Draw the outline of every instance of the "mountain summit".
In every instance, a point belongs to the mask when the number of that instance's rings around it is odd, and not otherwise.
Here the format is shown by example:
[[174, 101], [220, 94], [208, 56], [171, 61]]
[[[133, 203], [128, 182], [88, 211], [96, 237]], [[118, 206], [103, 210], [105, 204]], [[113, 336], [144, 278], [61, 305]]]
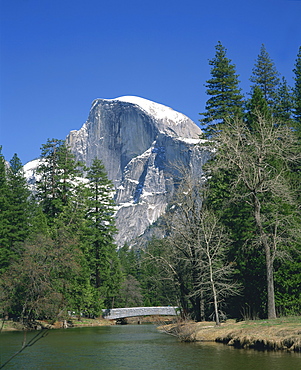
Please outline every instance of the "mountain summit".
[[[133, 96], [124, 96], [115, 99], [111, 99], [110, 101], [115, 100], [133, 104], [138, 106], [151, 116], [155, 118], [159, 126], [161, 125], [161, 129], [163, 130], [167, 128], [170, 129], [175, 128], [175, 132], [180, 136], [184, 136], [188, 134], [190, 136], [196, 133], [198, 136], [200, 131], [197, 127], [197, 132], [194, 132], [196, 128], [194, 122], [192, 125], [188, 124], [187, 126], [183, 124], [188, 121], [192, 122], [188, 117], [183, 114], [178, 112], [167, 106], [148, 100], [144, 98]], [[192, 129], [193, 133], [186, 130]]]
[[193, 121], [183, 114], [168, 107], [143, 98], [132, 96], [125, 96], [114, 99], [97, 99], [93, 101], [88, 118], [80, 130], [71, 131], [65, 140], [78, 160], [84, 161], [89, 167], [95, 157], [101, 159], [115, 188], [115, 198], [117, 206], [116, 222], [119, 232], [117, 236], [117, 244], [122, 245], [126, 242], [130, 244], [162, 215], [174, 191], [180, 176], [175, 167], [180, 163], [187, 168], [197, 167], [201, 171], [202, 164], [208, 160], [210, 153], [197, 145], [200, 141], [199, 137], [201, 130]]
[[[143, 98], [132, 96], [125, 96], [114, 99], [97, 99], [93, 101], [89, 116], [87, 121], [79, 131], [71, 131], [67, 138], [67, 142], [71, 147], [76, 146], [75, 153], [79, 159], [90, 165], [95, 156], [103, 160], [109, 176], [113, 181], [117, 177], [113, 174], [117, 171], [122, 170], [133, 156], [141, 155], [153, 142], [160, 135], [166, 135], [184, 140], [198, 139], [201, 132], [200, 128], [190, 119], [186, 116], [168, 107]], [[102, 153], [108, 149], [115, 151], [110, 154], [119, 154], [120, 150], [123, 156], [123, 160], [120, 168], [113, 163], [111, 157], [106, 165], [106, 157]]]

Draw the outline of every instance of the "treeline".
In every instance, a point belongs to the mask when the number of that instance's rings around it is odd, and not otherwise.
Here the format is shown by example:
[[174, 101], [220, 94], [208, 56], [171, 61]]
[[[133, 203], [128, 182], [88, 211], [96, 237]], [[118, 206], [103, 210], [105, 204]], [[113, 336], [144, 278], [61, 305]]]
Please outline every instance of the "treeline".
[[159, 269], [143, 257], [144, 251], [137, 252], [125, 246], [118, 250], [114, 237], [117, 232], [114, 217], [116, 211], [113, 196], [113, 185], [108, 179], [104, 166], [99, 159], [94, 159], [90, 169], [76, 160], [63, 140], [52, 139], [42, 146], [35, 175], [36, 181], [33, 185], [27, 182], [21, 162], [16, 153], [8, 164], [0, 151], [0, 317], [18, 320], [29, 326], [37, 319], [46, 319], [51, 321], [68, 319], [71, 314], [80, 316], [97, 317], [102, 315], [102, 309], [108, 308], [159, 305], [168, 305], [175, 297], [163, 281], [157, 281]]
[[[204, 179], [196, 178], [183, 169], [183, 178], [173, 202], [161, 223], [166, 231], [164, 240], [153, 240], [149, 245], [142, 260], [137, 253], [137, 263], [148, 260], [153, 267], [153, 280], [163, 283], [157, 294], [182, 308], [183, 312], [196, 320], [215, 319], [218, 325], [222, 317], [249, 318], [274, 318], [278, 315], [301, 315], [301, 225], [300, 221], [301, 185], [301, 47], [293, 70], [295, 83], [293, 88], [289, 87], [285, 79], [280, 77], [263, 44], [258, 56], [250, 79], [252, 83], [250, 92], [243, 97], [234, 65], [226, 55], [226, 50], [220, 42], [216, 46], [215, 57], [209, 61], [211, 67], [211, 77], [206, 83], [208, 100], [200, 121], [204, 132], [202, 146], [206, 145], [212, 152], [212, 158], [204, 168]], [[152, 283], [153, 290], [159, 284]]]
[[90, 168], [85, 168], [82, 163], [77, 162], [62, 140], [51, 139], [43, 146], [36, 175], [37, 182], [33, 192], [28, 189], [21, 162], [16, 155], [11, 159], [9, 167], [1, 154], [0, 161], [0, 294], [1, 315], [32, 321], [39, 318], [53, 319], [66, 318], [68, 311], [94, 316], [100, 315], [102, 308], [112, 307], [115, 298], [119, 293], [119, 288], [123, 277], [114, 241], [115, 227], [113, 215], [114, 207], [112, 196], [112, 185], [108, 179], [103, 164], [96, 158]]

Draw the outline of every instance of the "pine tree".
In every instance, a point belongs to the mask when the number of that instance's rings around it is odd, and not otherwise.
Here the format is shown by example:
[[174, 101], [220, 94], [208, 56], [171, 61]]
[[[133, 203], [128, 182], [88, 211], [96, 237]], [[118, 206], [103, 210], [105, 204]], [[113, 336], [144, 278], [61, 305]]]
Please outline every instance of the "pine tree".
[[0, 232], [0, 242], [1, 246], [0, 259], [0, 269], [5, 270], [9, 266], [13, 259], [19, 258], [22, 253], [21, 246], [29, 235], [30, 231], [31, 213], [30, 195], [22, 168], [22, 164], [16, 153], [10, 162], [10, 166], [6, 166], [3, 156], [0, 156], [0, 171], [1, 173], [0, 188], [1, 193], [0, 198], [0, 206], [1, 212], [0, 221], [1, 225]]
[[215, 130], [218, 123], [223, 123], [226, 118], [237, 116], [242, 117], [243, 96], [241, 94], [241, 90], [238, 85], [239, 85], [238, 76], [235, 72], [235, 65], [231, 64], [231, 60], [226, 57], [226, 50], [222, 45], [220, 41], [216, 46], [216, 52], [215, 57], [208, 62], [212, 66], [211, 73], [212, 78], [208, 80], [206, 85], [207, 89], [207, 95], [211, 96], [208, 100], [205, 107], [206, 111], [205, 113], [200, 113], [204, 118], [200, 119], [207, 137]]
[[137, 276], [136, 276], [141, 285], [145, 306], [158, 306], [177, 305], [179, 301], [177, 294], [179, 286], [174, 283], [173, 279], [170, 279], [170, 274], [166, 267], [162, 269], [162, 264], [157, 261], [166, 259], [168, 260], [173, 251], [169, 249], [165, 239], [157, 239], [153, 238], [148, 244], [146, 251], [140, 250], [138, 254], [136, 251], [136, 266], [138, 262]]
[[46, 144], [42, 145], [41, 162], [38, 168], [37, 172], [41, 177], [37, 184], [37, 195], [41, 203], [43, 211], [47, 216], [50, 222], [51, 223], [64, 209], [69, 204], [74, 200], [74, 192], [78, 184], [77, 177], [81, 175], [81, 173], [79, 169], [80, 163], [76, 162], [74, 156], [66, 146], [64, 141], [55, 139], [49, 140], [49, 138]]
[[247, 109], [246, 118], [247, 124], [250, 130], [255, 131], [258, 129], [258, 116], [262, 117], [264, 119], [270, 119], [272, 115], [270, 110], [261, 90], [258, 86], [255, 86], [253, 90], [252, 96], [250, 100], [248, 101], [247, 105]]
[[293, 90], [294, 108], [294, 113], [295, 127], [298, 134], [301, 139], [301, 46], [300, 46], [296, 61], [294, 70], [293, 71], [295, 74], [295, 85]]
[[9, 205], [7, 197], [8, 193], [7, 177], [6, 170], [6, 164], [4, 156], [2, 154], [2, 146], [0, 146], [0, 272], [1, 272], [8, 267], [10, 258], [9, 247], [9, 224], [7, 216]]
[[[70, 309], [89, 312], [94, 314], [99, 313], [100, 307], [99, 302], [95, 297], [95, 292], [93, 288], [90, 284], [90, 274], [87, 257], [88, 241], [85, 237], [87, 234], [87, 222], [85, 218], [87, 209], [87, 199], [88, 195], [81, 177], [83, 177], [82, 171], [83, 165], [75, 160], [74, 156], [62, 140], [52, 139], [42, 146], [41, 161], [37, 171], [40, 176], [40, 179], [37, 184], [37, 197], [40, 201], [41, 208], [43, 213], [46, 217], [46, 231], [55, 244], [59, 246], [63, 240], [67, 241], [61, 245], [64, 247], [63, 254], [67, 248], [71, 259], [75, 258], [81, 267], [81, 272], [73, 277], [72, 282], [65, 291], [61, 291], [68, 302]], [[42, 223], [34, 226], [39, 229], [42, 224], [44, 229], [45, 227], [43, 218], [40, 212], [37, 212], [37, 217]]]
[[10, 215], [9, 219], [10, 225], [10, 242], [12, 247], [17, 242], [24, 242], [28, 236], [30, 231], [30, 223], [31, 209], [30, 197], [31, 195], [27, 185], [26, 179], [24, 175], [22, 164], [16, 153], [10, 161], [10, 167], [8, 170], [8, 184], [9, 190], [8, 199], [10, 206]]
[[116, 249], [114, 242], [114, 235], [116, 231], [115, 223], [113, 215], [114, 211], [114, 202], [112, 198], [113, 185], [107, 177], [104, 166], [99, 159], [94, 159], [92, 165], [88, 171], [87, 176], [89, 181], [88, 186], [90, 192], [89, 197], [87, 218], [89, 222], [91, 233], [91, 249], [89, 254], [91, 273], [92, 271], [92, 283], [99, 291], [101, 296], [104, 298], [107, 305], [112, 305], [112, 298], [117, 294], [119, 285], [121, 281], [121, 271]]
[[279, 83], [278, 73], [274, 64], [266, 50], [264, 44], [262, 44], [257, 60], [253, 69], [253, 73], [249, 80], [253, 83], [252, 90], [256, 85], [262, 90], [264, 98], [265, 98], [270, 108], [274, 106], [275, 91]]
[[282, 123], [290, 124], [293, 110], [293, 97], [291, 89], [288, 85], [286, 80], [283, 76], [282, 79], [277, 90], [275, 98], [275, 101], [274, 116], [279, 119]]

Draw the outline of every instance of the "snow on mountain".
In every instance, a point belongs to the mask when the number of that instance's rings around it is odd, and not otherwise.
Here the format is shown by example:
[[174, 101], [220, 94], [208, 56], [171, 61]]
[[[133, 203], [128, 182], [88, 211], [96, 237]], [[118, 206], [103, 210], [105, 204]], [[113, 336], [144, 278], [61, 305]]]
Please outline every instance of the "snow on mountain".
[[116, 100], [131, 103], [137, 105], [150, 115], [159, 120], [164, 120], [166, 119], [173, 122], [176, 125], [182, 121], [188, 119], [185, 115], [176, 111], [169, 107], [159, 103], [157, 103], [147, 99], [135, 96], [123, 96], [113, 99], [107, 99], [110, 100]]
[[36, 159], [26, 163], [23, 167], [24, 172], [27, 178], [35, 174], [36, 170], [38, 166], [41, 162], [41, 159]]
[[[158, 132], [175, 137], [193, 138], [197, 139], [201, 132], [200, 128], [189, 118], [185, 115], [167, 106], [151, 101], [147, 99], [135, 96], [124, 96], [111, 99], [97, 99], [93, 101], [90, 113], [97, 109], [100, 115], [99, 109], [100, 105], [110, 107], [114, 107], [119, 103], [127, 103], [135, 107], [148, 116], [153, 122]], [[86, 129], [85, 124], [82, 129]]]
[[37, 170], [38, 166], [42, 163], [42, 159], [36, 159], [26, 163], [23, 167], [24, 175], [27, 180], [28, 185], [29, 183], [29, 187], [33, 192], [35, 191], [35, 187], [36, 181], [40, 180], [40, 175], [37, 174]]

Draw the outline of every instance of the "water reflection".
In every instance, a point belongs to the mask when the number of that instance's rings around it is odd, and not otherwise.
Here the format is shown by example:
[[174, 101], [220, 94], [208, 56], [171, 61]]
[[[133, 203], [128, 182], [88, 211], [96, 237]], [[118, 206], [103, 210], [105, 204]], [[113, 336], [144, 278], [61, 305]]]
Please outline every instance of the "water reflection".
[[[75, 369], [146, 370], [192, 369], [221, 370], [271, 370], [296, 369], [300, 368], [301, 358], [300, 354], [281, 352], [260, 352], [252, 350], [240, 350], [215, 343], [179, 343], [176, 338], [158, 332], [153, 325], [129, 325], [127, 326], [117, 326], [69, 329], [65, 330], [52, 330], [48, 336], [42, 339], [33, 346], [28, 348], [9, 363], [5, 368], [18, 369]], [[23, 334], [14, 332], [0, 334], [1, 356], [1, 365], [13, 353], [22, 346]]]

